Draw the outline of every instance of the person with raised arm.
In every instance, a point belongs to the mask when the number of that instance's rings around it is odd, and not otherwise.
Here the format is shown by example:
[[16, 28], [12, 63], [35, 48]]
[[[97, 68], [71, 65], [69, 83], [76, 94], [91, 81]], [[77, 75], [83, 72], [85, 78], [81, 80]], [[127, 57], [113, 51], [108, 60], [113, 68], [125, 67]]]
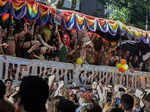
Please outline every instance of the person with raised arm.
[[81, 46], [80, 55], [81, 59], [82, 57], [83, 63], [87, 63], [86, 62], [87, 51], [89, 47], [93, 48], [93, 44], [91, 40], [90, 39], [89, 35], [88, 34], [88, 30], [86, 29], [82, 32], [78, 32], [79, 36], [79, 39], [78, 40]]
[[69, 34], [64, 34], [61, 39], [61, 36], [58, 30], [58, 25], [56, 25], [56, 31], [55, 31], [58, 42], [59, 47], [58, 54], [57, 53], [59, 60], [59, 61], [64, 62], [68, 61], [67, 60], [67, 57], [69, 53], [69, 41], [67, 41], [71, 38], [67, 35]]
[[29, 24], [31, 23], [25, 23], [24, 26], [24, 31], [23, 32], [25, 33], [20, 33], [18, 36], [18, 42], [17, 40], [18, 44], [16, 45], [18, 45], [17, 54], [18, 57], [26, 58], [30, 58], [30, 55], [28, 51], [36, 47], [37, 49], [37, 46], [41, 45], [39, 41], [35, 40], [33, 40], [34, 29], [35, 23], [34, 21], [32, 25]]
[[6, 35], [6, 33], [2, 28], [0, 25], [0, 53], [1, 55], [5, 55], [4, 48], [5, 50], [8, 46], [8, 44], [6, 43], [4, 43], [4, 38]]

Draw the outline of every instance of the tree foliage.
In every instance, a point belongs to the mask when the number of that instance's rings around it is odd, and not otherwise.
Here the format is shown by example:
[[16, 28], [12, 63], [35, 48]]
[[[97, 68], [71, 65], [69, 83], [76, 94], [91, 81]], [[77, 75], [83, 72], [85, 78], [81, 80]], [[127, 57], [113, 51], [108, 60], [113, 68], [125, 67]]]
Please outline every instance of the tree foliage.
[[120, 8], [110, 5], [112, 6], [109, 6], [108, 10], [112, 10], [112, 13], [108, 16], [109, 18], [109, 19], [114, 20], [118, 21], [116, 20], [120, 21], [125, 24], [128, 24], [130, 20], [130, 12], [127, 8], [123, 8], [125, 7], [118, 9]]
[[[109, 18], [115, 20], [120, 20], [120, 21], [129, 25], [133, 25], [140, 28], [145, 29], [146, 21], [146, 16], [149, 22], [150, 20], [150, 0], [98, 0], [101, 2], [105, 2], [105, 4], [109, 4], [112, 8], [113, 11]], [[149, 27], [148, 27], [150, 30], [150, 21], [148, 24]]]

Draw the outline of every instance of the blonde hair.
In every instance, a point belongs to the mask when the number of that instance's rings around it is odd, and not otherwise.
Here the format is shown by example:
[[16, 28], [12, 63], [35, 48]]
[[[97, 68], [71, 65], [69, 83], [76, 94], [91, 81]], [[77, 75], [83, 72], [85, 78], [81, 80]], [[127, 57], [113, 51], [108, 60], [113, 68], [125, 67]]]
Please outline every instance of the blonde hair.
[[61, 89], [60, 90], [60, 94], [66, 98], [64, 99], [69, 99], [69, 95], [67, 89], [63, 88]]

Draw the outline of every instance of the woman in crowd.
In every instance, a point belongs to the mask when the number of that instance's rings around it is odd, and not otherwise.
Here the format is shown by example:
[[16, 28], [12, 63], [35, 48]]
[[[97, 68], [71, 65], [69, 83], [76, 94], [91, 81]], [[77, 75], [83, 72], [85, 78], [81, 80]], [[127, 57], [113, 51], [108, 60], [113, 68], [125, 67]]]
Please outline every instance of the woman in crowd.
[[34, 26], [35, 22], [31, 27], [29, 23], [25, 23], [24, 26], [24, 33], [25, 31], [24, 35], [21, 36], [23, 37], [18, 38], [18, 42], [17, 40], [18, 44], [17, 42], [18, 48], [20, 50], [17, 50], [17, 54], [19, 57], [26, 58], [31, 58], [29, 54], [28, 55], [28, 51], [29, 49], [39, 45], [41, 44], [39, 42], [35, 40], [34, 42], [33, 38]]
[[2, 80], [0, 80], [0, 112], [15, 112], [15, 108], [14, 108], [13, 104], [12, 104], [9, 102], [5, 100], [6, 88], [6, 87]]
[[7, 100], [9, 97], [10, 95], [11, 97], [11, 95], [14, 91], [12, 87], [12, 80], [10, 79], [6, 79], [8, 80], [5, 80], [6, 91], [6, 95], [5, 96]]
[[59, 49], [57, 53], [58, 57], [60, 62], [67, 62], [67, 57], [69, 53], [70, 41], [70, 36], [69, 38], [68, 34], [64, 34], [64, 32], [61, 36], [59, 30], [58, 31], [58, 26], [56, 26], [56, 31], [55, 31], [58, 42], [59, 48], [57, 49]]

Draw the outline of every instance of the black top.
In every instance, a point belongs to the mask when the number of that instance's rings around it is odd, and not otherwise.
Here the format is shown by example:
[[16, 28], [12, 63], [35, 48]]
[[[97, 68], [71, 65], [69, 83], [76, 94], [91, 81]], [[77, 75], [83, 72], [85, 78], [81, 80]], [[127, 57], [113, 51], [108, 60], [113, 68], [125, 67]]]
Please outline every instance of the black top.
[[136, 61], [132, 60], [131, 63], [134, 68], [139, 68], [140, 66], [140, 62], [138, 61], [134, 62]]

